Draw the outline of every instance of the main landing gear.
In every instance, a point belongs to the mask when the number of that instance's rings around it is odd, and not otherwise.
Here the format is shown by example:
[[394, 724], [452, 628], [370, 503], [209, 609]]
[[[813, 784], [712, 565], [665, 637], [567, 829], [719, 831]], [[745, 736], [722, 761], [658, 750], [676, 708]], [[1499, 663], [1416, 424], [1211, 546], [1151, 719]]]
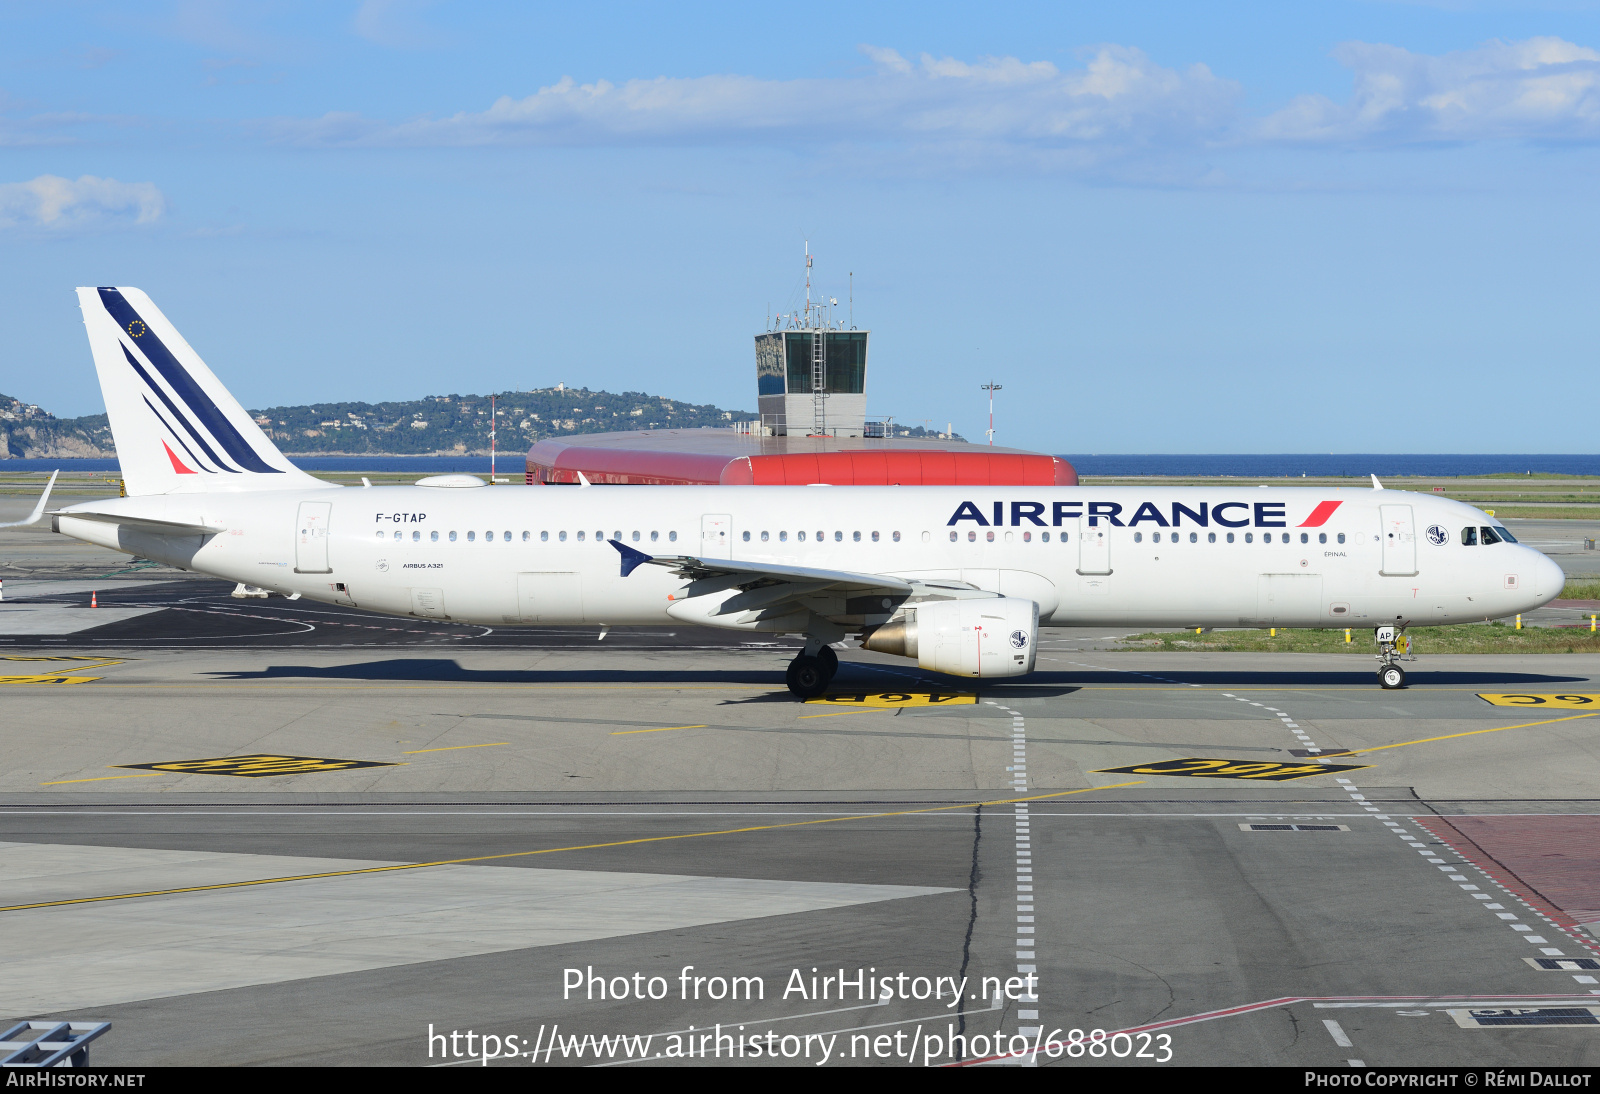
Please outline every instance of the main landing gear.
[[819, 644], [819, 648], [813, 653], [803, 651], [791, 661], [786, 671], [786, 684], [792, 693], [803, 700], [822, 695], [838, 670], [839, 662], [836, 652], [828, 646]]
[[1378, 659], [1380, 663], [1377, 673], [1380, 685], [1383, 689], [1394, 690], [1404, 688], [1406, 680], [1406, 671], [1397, 663], [1401, 660], [1416, 660], [1410, 655], [1411, 639], [1404, 633], [1404, 627], [1380, 626], [1375, 629], [1375, 640], [1379, 648]]

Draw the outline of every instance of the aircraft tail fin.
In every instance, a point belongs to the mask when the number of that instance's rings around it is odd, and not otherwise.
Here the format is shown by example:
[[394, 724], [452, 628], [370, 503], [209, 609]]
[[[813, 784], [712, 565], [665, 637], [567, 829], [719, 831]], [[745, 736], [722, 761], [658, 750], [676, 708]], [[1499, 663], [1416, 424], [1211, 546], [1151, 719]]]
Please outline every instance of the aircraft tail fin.
[[293, 467], [144, 292], [132, 287], [79, 287], [77, 291], [128, 495], [319, 487], [329, 485]]

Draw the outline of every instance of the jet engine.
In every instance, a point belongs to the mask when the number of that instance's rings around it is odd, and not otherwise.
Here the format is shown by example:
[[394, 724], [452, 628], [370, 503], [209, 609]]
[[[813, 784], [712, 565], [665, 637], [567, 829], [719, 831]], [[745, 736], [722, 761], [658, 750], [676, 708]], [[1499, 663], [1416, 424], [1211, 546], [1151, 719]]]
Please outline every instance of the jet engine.
[[999, 597], [925, 602], [902, 610], [866, 637], [863, 648], [890, 654], [917, 658], [920, 668], [952, 675], [979, 678], [1019, 676], [1034, 671], [1039, 609], [1035, 602], [1018, 598]]

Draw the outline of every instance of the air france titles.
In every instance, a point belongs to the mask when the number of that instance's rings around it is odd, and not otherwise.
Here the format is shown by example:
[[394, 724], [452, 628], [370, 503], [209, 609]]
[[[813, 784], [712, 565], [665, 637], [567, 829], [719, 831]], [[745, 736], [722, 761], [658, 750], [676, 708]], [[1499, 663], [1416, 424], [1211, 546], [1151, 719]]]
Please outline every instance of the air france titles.
[[[1193, 506], [1181, 502], [1161, 503], [1144, 501], [1128, 514], [1123, 503], [1108, 501], [1056, 501], [1048, 504], [1038, 501], [993, 501], [986, 511], [979, 503], [963, 500], [946, 523], [950, 527], [967, 520], [980, 527], [1019, 526], [1055, 527], [1087, 517], [1089, 527], [1099, 526], [1101, 521], [1116, 527], [1135, 527], [1146, 524], [1164, 528], [1181, 526], [1186, 522], [1197, 527], [1254, 528], [1288, 528], [1286, 502], [1256, 502], [1228, 501], [1214, 504], [1202, 501]], [[1342, 502], [1324, 500], [1297, 528], [1321, 527]]]

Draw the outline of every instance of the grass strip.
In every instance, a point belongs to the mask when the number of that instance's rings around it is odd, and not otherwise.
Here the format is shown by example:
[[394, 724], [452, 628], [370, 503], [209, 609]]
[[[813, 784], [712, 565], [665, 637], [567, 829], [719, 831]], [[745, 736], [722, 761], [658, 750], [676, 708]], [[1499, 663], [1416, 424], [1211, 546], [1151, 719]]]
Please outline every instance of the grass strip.
[[[1279, 629], [1275, 637], [1266, 630], [1219, 630], [1197, 635], [1193, 631], [1148, 633], [1129, 636], [1117, 647], [1123, 650], [1246, 652], [1291, 652], [1346, 653], [1371, 656], [1377, 653], [1370, 628], [1352, 628], [1350, 642], [1346, 643], [1344, 630], [1301, 630]], [[1406, 633], [1413, 639], [1413, 652], [1424, 654], [1457, 653], [1600, 653], [1600, 634], [1583, 629], [1528, 627], [1518, 631], [1514, 626], [1497, 622], [1439, 627], [1411, 627]]]

